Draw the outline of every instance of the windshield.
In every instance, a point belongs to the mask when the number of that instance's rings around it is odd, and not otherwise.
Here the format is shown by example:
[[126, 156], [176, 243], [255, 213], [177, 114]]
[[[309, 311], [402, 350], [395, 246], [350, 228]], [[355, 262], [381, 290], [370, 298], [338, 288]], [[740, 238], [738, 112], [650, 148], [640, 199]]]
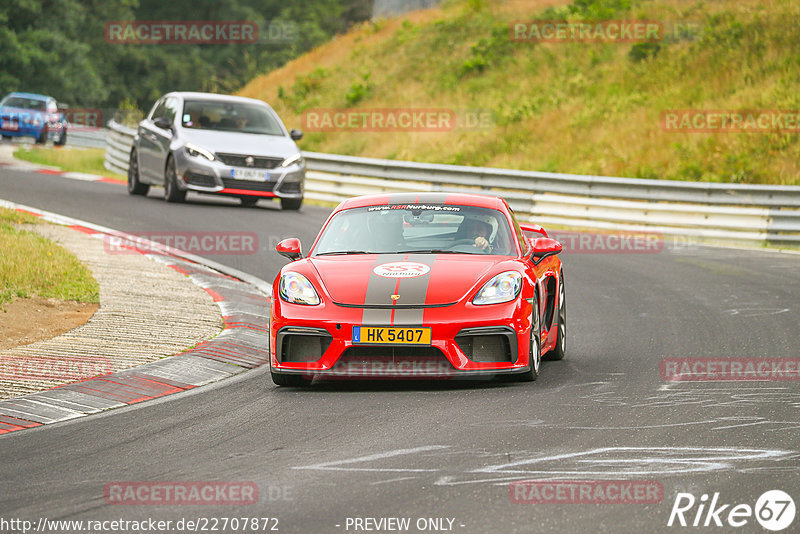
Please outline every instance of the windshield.
[[25, 109], [44, 111], [46, 110], [46, 101], [29, 98], [12, 96], [1, 101], [3, 106]]
[[314, 256], [344, 254], [385, 253], [442, 253], [516, 255], [511, 232], [506, 218], [502, 212], [491, 209], [466, 206], [432, 205], [427, 206], [413, 204], [367, 207], [344, 210], [336, 214], [325, 228], [313, 253]]
[[192, 100], [186, 100], [184, 106], [181, 123], [184, 128], [224, 131], [282, 136], [284, 133], [276, 118], [266, 106], [237, 102]]

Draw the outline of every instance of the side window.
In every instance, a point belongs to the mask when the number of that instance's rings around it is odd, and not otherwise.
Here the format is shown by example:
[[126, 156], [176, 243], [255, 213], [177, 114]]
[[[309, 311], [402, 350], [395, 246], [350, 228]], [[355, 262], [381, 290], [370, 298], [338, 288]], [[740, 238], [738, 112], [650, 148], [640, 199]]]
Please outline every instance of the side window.
[[521, 246], [522, 254], [524, 257], [530, 253], [530, 248], [529, 243], [527, 238], [522, 231], [515, 217], [513, 211], [509, 210], [514, 227], [514, 230], [517, 236], [517, 238]]
[[162, 100], [156, 103], [150, 115], [150, 119], [153, 120], [157, 119], [157, 118], [165, 116], [166, 100]]
[[165, 110], [164, 115], [170, 122], [174, 122], [174, 117], [178, 114], [179, 110], [178, 101], [176, 97], [169, 97], [165, 102]]

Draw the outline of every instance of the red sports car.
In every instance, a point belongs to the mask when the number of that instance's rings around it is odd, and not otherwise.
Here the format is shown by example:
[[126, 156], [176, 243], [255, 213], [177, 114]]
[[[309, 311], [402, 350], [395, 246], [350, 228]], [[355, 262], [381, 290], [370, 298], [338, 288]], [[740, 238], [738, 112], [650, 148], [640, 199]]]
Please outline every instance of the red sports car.
[[363, 378], [451, 378], [499, 374], [530, 382], [538, 377], [541, 359], [562, 359], [565, 353], [566, 315], [563, 269], [558, 254], [563, 247], [537, 225], [520, 225], [503, 198], [451, 193], [406, 193], [356, 197], [343, 202], [331, 213], [305, 259], [298, 238], [287, 239], [278, 244], [277, 251], [291, 259], [274, 281], [270, 328], [270, 360], [272, 381], [281, 386], [306, 386], [314, 377]]

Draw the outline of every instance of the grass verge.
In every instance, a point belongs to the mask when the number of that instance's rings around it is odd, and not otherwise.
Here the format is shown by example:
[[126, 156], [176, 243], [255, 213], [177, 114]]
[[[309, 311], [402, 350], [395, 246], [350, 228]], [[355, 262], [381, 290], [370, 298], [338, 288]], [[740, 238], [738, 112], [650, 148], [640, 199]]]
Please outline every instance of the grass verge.
[[14, 158], [38, 164], [58, 167], [65, 171], [80, 172], [101, 175], [121, 181], [126, 181], [127, 177], [111, 172], [104, 168], [105, 150], [100, 148], [79, 148], [21, 147], [14, 152]]
[[99, 286], [87, 267], [80, 262], [76, 257], [60, 246], [33, 232], [19, 228], [18, 224], [30, 223], [35, 224], [39, 222], [37, 218], [28, 214], [0, 207], [0, 289], [0, 306], [11, 301], [16, 297], [25, 298], [36, 296], [83, 302], [99, 303]]

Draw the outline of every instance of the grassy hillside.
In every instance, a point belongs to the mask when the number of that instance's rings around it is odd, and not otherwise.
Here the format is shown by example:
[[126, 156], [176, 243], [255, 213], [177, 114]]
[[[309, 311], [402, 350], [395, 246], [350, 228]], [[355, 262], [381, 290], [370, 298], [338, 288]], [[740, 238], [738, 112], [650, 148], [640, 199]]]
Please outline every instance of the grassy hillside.
[[[309, 132], [300, 145], [307, 150], [396, 159], [602, 175], [725, 182], [800, 184], [800, 147], [797, 134], [768, 131], [756, 133], [691, 133], [667, 131], [661, 125], [662, 111], [680, 109], [726, 110], [761, 109], [800, 110], [800, 43], [795, 30], [800, 24], [800, 2], [793, 0], [532, 0], [452, 0], [439, 9], [416, 12], [402, 18], [364, 24], [271, 73], [254, 79], [239, 94], [260, 98], [272, 104], [289, 127], [302, 127], [302, 113], [319, 109], [436, 108], [453, 109], [458, 116], [487, 111], [492, 121], [482, 127], [460, 127], [448, 132]], [[672, 22], [686, 23], [682, 32], [671, 32], [657, 44], [512, 42], [508, 29], [511, 21], [565, 18], [569, 20], [638, 19], [663, 21], [668, 31]]]

